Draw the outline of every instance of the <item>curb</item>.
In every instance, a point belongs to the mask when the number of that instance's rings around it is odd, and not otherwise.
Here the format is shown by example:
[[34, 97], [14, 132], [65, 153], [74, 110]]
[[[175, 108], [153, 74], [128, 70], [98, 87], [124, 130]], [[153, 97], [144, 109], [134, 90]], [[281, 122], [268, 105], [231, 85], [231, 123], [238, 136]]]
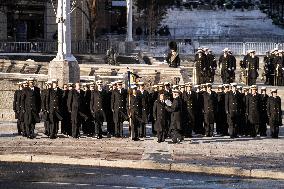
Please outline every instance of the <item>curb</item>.
[[238, 167], [213, 166], [209, 167], [209, 166], [196, 165], [181, 163], [161, 163], [148, 160], [140, 160], [136, 161], [130, 160], [109, 160], [99, 159], [85, 158], [83, 159], [64, 156], [54, 156], [42, 155], [35, 155], [13, 154], [6, 155], [0, 155], [0, 162], [14, 162], [37, 163], [55, 164], [76, 165], [106, 167], [120, 168], [141, 169], [157, 170], [172, 171], [194, 173], [215, 174], [220, 175], [232, 175], [236, 176], [245, 177], [273, 179], [284, 179], [284, 172], [262, 169], [245, 169]]

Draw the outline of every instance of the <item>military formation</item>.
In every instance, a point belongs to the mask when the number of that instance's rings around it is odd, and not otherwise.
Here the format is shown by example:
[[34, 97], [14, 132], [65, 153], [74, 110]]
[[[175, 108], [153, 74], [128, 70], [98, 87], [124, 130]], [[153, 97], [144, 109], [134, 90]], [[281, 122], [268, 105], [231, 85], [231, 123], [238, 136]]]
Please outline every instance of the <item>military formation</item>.
[[[220, 85], [213, 91], [211, 83], [194, 86], [190, 83], [178, 85], [172, 85], [168, 82], [146, 87], [145, 82], [136, 82], [128, 86], [121, 80], [107, 84], [100, 80], [88, 83], [69, 83], [60, 88], [57, 80], [52, 80], [45, 83], [45, 87], [41, 90], [35, 86], [34, 78], [18, 83], [19, 89], [15, 92], [14, 101], [14, 109], [17, 120], [18, 134], [31, 139], [35, 138], [35, 125], [41, 121], [44, 121], [44, 134], [51, 139], [57, 139], [59, 130], [64, 135], [79, 139], [82, 135], [99, 139], [106, 137], [126, 138], [124, 122], [128, 121], [129, 125], [127, 129], [131, 140], [137, 141], [146, 137], [146, 125], [152, 125], [152, 135], [157, 136], [159, 142], [163, 142], [170, 137], [173, 143], [178, 143], [194, 135], [210, 137], [219, 136], [228, 136], [235, 138], [242, 136], [255, 137], [259, 135], [263, 137], [267, 136], [267, 125], [270, 125], [271, 138], [277, 138], [279, 134], [279, 128], [282, 124], [281, 100], [277, 93], [277, 89], [273, 89], [267, 94], [265, 86], [260, 89], [255, 85], [248, 87], [242, 87], [234, 83]], [[107, 131], [103, 130], [103, 123], [107, 123]]]
[[[210, 49], [206, 48], [198, 48], [195, 58], [196, 82], [197, 84], [208, 83], [206, 82], [214, 83], [214, 78], [217, 68], [219, 68], [221, 77], [223, 83], [226, 84], [232, 83], [236, 81], [236, 74], [235, 74], [237, 63], [235, 56], [233, 54], [232, 50], [225, 48], [217, 63], [215, 56]], [[280, 86], [284, 86], [284, 54], [283, 50], [274, 49], [270, 51], [267, 51], [266, 55], [263, 60], [264, 63], [263, 72], [261, 76], [261, 80], [264, 80], [265, 85]], [[259, 77], [260, 62], [259, 58], [256, 54], [256, 50], [248, 50], [247, 53], [240, 62], [239, 64], [241, 72], [240, 77], [240, 81], [241, 83], [249, 86], [256, 85], [257, 78]]]

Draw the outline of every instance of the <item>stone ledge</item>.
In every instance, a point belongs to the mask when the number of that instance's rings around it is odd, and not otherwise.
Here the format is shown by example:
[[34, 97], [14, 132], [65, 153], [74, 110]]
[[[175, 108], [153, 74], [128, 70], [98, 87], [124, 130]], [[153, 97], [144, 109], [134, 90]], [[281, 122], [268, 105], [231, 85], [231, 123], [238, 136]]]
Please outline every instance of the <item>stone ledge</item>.
[[237, 167], [211, 166], [194, 165], [182, 163], [163, 163], [147, 160], [140, 160], [136, 161], [130, 160], [109, 160], [89, 158], [73, 158], [65, 156], [58, 156], [38, 155], [8, 154], [6, 155], [0, 155], [0, 161], [5, 162], [12, 162], [41, 163], [56, 164], [79, 165], [95, 166], [106, 167], [127, 168], [140, 169], [159, 170], [183, 172], [196, 173], [215, 174], [220, 175], [230, 175], [246, 177], [257, 178], [283, 179], [284, 179], [284, 173], [282, 172], [264, 169], [245, 169]]

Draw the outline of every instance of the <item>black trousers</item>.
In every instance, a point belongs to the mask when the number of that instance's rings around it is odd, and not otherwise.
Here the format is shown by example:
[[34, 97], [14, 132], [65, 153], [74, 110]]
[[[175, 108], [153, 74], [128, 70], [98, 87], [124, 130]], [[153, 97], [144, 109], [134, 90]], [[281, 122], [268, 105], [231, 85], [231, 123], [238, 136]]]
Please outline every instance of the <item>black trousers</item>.
[[72, 117], [71, 121], [72, 123], [72, 136], [73, 138], [77, 138], [80, 137], [80, 129], [81, 123], [79, 115], [75, 115], [77, 116]]
[[103, 135], [102, 134], [102, 130], [103, 122], [101, 121], [95, 121], [95, 134], [99, 136]]
[[17, 126], [18, 134], [21, 134], [23, 131], [21, 123], [21, 120], [19, 119], [17, 119]]
[[250, 123], [250, 131], [251, 135], [250, 133], [251, 137], [256, 137], [258, 132], [259, 132], [259, 124], [254, 124]]
[[259, 128], [259, 132], [260, 136], [267, 136], [267, 126], [265, 121], [263, 119], [260, 123]]
[[131, 134], [130, 132], [132, 140], [138, 139], [140, 134], [139, 131], [141, 127], [141, 124], [140, 123], [137, 119], [133, 118], [135, 119], [129, 119], [131, 120], [130, 125], [131, 129], [130, 130]]
[[157, 134], [158, 142], [164, 142], [165, 140], [165, 132], [163, 131], [158, 131]]
[[214, 128], [214, 123], [205, 123], [205, 135], [208, 137], [212, 137], [213, 136]]
[[273, 125], [270, 126], [270, 131], [271, 133], [270, 134], [272, 138], [278, 138], [279, 132], [279, 126]]
[[141, 123], [139, 129], [139, 137], [142, 138], [146, 137], [146, 124], [145, 123]]
[[181, 131], [178, 129], [172, 129], [171, 132], [171, 136], [173, 143], [177, 143], [179, 139], [180, 142], [182, 139]]
[[115, 135], [119, 137], [122, 137], [123, 135], [123, 122], [121, 122], [117, 121], [119, 122], [115, 122]]
[[49, 135], [50, 133], [49, 137], [52, 139], [56, 138], [58, 133], [59, 123], [59, 121], [52, 121], [51, 123], [50, 121], [49, 130]]
[[31, 123], [29, 124], [25, 123], [25, 131], [27, 136], [30, 137], [34, 137], [34, 135], [35, 123]]

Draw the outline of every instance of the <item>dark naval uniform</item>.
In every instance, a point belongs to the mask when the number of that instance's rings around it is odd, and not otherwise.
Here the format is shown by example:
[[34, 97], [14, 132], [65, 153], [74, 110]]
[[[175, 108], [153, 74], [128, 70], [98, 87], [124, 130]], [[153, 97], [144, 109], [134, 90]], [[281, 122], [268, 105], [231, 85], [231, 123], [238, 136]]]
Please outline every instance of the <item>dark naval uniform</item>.
[[39, 114], [41, 106], [41, 104], [40, 89], [37, 87], [33, 87], [33, 89], [29, 87], [27, 87], [23, 89], [21, 98], [22, 110], [24, 114], [25, 133], [27, 134], [28, 138], [32, 138], [36, 137], [34, 135], [35, 124], [40, 122]]
[[203, 108], [204, 118], [205, 130], [205, 134], [207, 137], [211, 137], [213, 136], [215, 119], [215, 115], [217, 108], [217, 96], [215, 92], [213, 91], [210, 92], [212, 93], [204, 92], [203, 97]]
[[171, 106], [166, 106], [166, 110], [169, 112], [171, 112], [171, 120], [170, 131], [172, 139], [173, 142], [176, 143], [181, 141], [182, 139], [181, 133], [182, 129], [181, 120], [181, 114], [182, 108], [181, 101], [180, 97], [178, 97], [174, 99]]
[[217, 96], [217, 110], [216, 115], [217, 113], [216, 120], [216, 130], [217, 134], [226, 134], [227, 132], [228, 131], [224, 132], [225, 125], [226, 123], [226, 119], [225, 102], [225, 93], [223, 92], [216, 92]]
[[87, 136], [92, 136], [94, 132], [94, 124], [93, 126], [91, 111], [89, 107], [90, 107], [91, 96], [91, 92], [88, 88], [88, 90], [82, 92], [84, 93], [83, 96], [84, 96], [83, 101], [83, 106], [82, 113], [87, 116], [86, 119], [82, 120], [82, 129], [83, 133], [89, 135]]
[[102, 130], [103, 122], [106, 121], [106, 117], [107, 105], [108, 95], [107, 91], [103, 89], [103, 90], [100, 91], [96, 89], [92, 91], [91, 95], [90, 108], [95, 124], [95, 132], [96, 136], [98, 139], [102, 138]]
[[239, 92], [233, 92], [231, 91], [226, 95], [225, 100], [225, 108], [227, 116], [229, 127], [229, 134], [231, 138], [237, 137], [238, 131], [238, 127], [240, 119], [241, 101]]
[[165, 107], [166, 107], [165, 102], [158, 100], [157, 99], [154, 103], [153, 108], [153, 118], [155, 122], [154, 123], [154, 128], [157, 133], [158, 141], [159, 142], [164, 142], [166, 137], [165, 135], [166, 127], [166, 117], [167, 113]]
[[180, 66], [180, 58], [178, 53], [175, 54], [175, 55], [170, 52], [167, 57], [166, 60], [169, 65], [169, 67], [171, 67], [176, 68]]
[[235, 68], [234, 63], [233, 59], [234, 60], [231, 55], [227, 55], [226, 57], [223, 55], [221, 55], [219, 59], [219, 67], [221, 67], [221, 74], [222, 80], [224, 84], [227, 84], [232, 82], [232, 81], [231, 77], [232, 78], [234, 74], [234, 70]]
[[267, 94], [263, 95], [265, 94], [260, 94], [261, 107], [260, 112], [260, 119], [259, 132], [260, 136], [267, 136], [267, 126], [268, 122], [267, 111], [267, 104], [268, 96]]
[[126, 107], [127, 101], [127, 90], [125, 89], [120, 89], [122, 90], [116, 89], [115, 89], [112, 94], [112, 99], [111, 108], [113, 111], [114, 120], [115, 126], [115, 133], [116, 137], [123, 137], [123, 122], [128, 119]]
[[271, 137], [274, 138], [278, 138], [279, 130], [279, 126], [282, 126], [282, 115], [281, 104], [281, 100], [279, 96], [275, 97], [270, 96], [267, 101], [267, 113], [269, 120], [269, 124], [271, 132]]
[[63, 93], [61, 89], [57, 87], [58, 88], [52, 88], [48, 90], [47, 105], [47, 109], [49, 113], [49, 130], [50, 138], [53, 139], [57, 138], [57, 136], [59, 128], [59, 121], [62, 121], [63, 117], [62, 116], [62, 97]]
[[254, 85], [256, 84], [256, 80], [258, 76], [259, 63], [259, 59], [256, 55], [254, 58], [250, 56], [249, 56], [247, 60], [248, 76], [248, 85]]
[[61, 131], [63, 134], [71, 136], [72, 134], [72, 129], [71, 120], [70, 111], [69, 113], [67, 103], [68, 99], [68, 95], [70, 91], [71, 90], [64, 90], [62, 96], [62, 113], [63, 119], [61, 123]]
[[141, 138], [146, 137], [146, 125], [148, 122], [149, 113], [150, 105], [150, 96], [149, 92], [145, 90], [144, 91], [140, 91], [140, 89], [138, 93], [141, 95], [142, 99], [142, 117], [143, 123], [142, 121], [140, 126], [139, 133], [139, 134]]
[[75, 138], [79, 138], [80, 136], [80, 128], [82, 120], [82, 119], [86, 120], [87, 118], [87, 116], [82, 113], [84, 108], [85, 108], [84, 103], [84, 91], [80, 90], [72, 89], [69, 93], [68, 97], [68, 101], [67, 106], [68, 106], [68, 110], [71, 114], [72, 130], [72, 137]]
[[185, 124], [183, 129], [185, 137], [192, 137], [192, 132], [195, 125], [195, 115], [197, 103], [197, 99], [196, 92], [192, 91], [188, 92], [184, 92], [182, 97], [184, 102], [184, 110], [182, 111], [185, 111], [185, 117], [182, 118], [184, 119], [186, 124]]
[[138, 130], [140, 127], [142, 122], [144, 122], [145, 121], [141, 118], [143, 117], [142, 112], [143, 105], [142, 104], [142, 97], [140, 93], [138, 93], [135, 95], [132, 94], [128, 97], [127, 102], [127, 109], [128, 115], [129, 115], [131, 119], [130, 118], [131, 124], [130, 122], [131, 128], [131, 134], [132, 140], [138, 140], [139, 136], [139, 134]]
[[206, 83], [213, 83], [214, 81], [215, 71], [217, 68], [217, 63], [214, 55], [210, 54], [208, 54], [206, 55], [207, 59], [207, 62], [206, 67], [207, 67], [206, 71], [207, 69], [207, 74], [206, 74], [207, 76]]
[[200, 55], [202, 56], [196, 55], [195, 60], [196, 74], [197, 80], [197, 84], [207, 83], [206, 82], [205, 80], [206, 76], [206, 66], [207, 60], [205, 55], [204, 54]]
[[253, 94], [251, 94], [248, 99], [246, 111], [248, 116], [248, 122], [250, 130], [250, 134], [252, 137], [256, 137], [259, 130], [260, 118], [261, 101], [260, 98], [259, 94], [251, 95]]
[[17, 124], [18, 134], [21, 135], [23, 131], [24, 131], [21, 122], [22, 124], [21, 120], [22, 116], [21, 107], [21, 100], [22, 90], [18, 89], [20, 90], [16, 90], [14, 94], [13, 107], [13, 109], [15, 113], [15, 119], [17, 119]]
[[42, 115], [42, 119], [44, 122], [44, 127], [45, 129], [44, 134], [48, 136], [50, 136], [49, 129], [50, 131], [49, 126], [49, 115], [47, 103], [48, 103], [48, 93], [49, 89], [43, 89], [41, 92], [41, 105]]

